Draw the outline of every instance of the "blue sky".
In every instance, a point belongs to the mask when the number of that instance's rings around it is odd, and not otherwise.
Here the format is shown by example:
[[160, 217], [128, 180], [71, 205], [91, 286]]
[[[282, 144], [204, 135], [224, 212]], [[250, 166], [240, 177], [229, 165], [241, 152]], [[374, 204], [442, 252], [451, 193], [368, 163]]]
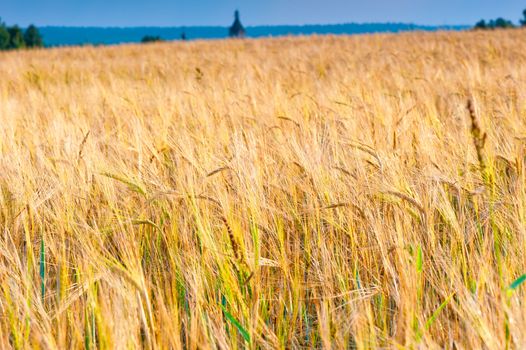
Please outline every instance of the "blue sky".
[[0, 17], [9, 24], [14, 23], [25, 26], [30, 23], [39, 25], [114, 26], [180, 26], [203, 25], [229, 25], [233, 17], [233, 12], [237, 7], [241, 12], [244, 25], [281, 24], [315, 24], [357, 22], [409, 22], [420, 24], [440, 25], [447, 24], [472, 24], [482, 18], [504, 17], [517, 22], [526, 5], [526, 1], [510, 0], [325, 0], [153, 0], [146, 1], [141, 0], [0, 0]]

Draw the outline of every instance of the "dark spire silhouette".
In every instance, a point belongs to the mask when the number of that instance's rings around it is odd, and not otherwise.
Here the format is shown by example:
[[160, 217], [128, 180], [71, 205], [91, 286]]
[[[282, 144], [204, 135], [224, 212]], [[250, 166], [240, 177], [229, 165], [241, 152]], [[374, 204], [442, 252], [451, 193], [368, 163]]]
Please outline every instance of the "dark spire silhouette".
[[241, 38], [245, 36], [246, 35], [246, 31], [242, 24], [241, 24], [239, 12], [237, 9], [235, 12], [235, 20], [229, 30], [229, 36], [235, 38]]

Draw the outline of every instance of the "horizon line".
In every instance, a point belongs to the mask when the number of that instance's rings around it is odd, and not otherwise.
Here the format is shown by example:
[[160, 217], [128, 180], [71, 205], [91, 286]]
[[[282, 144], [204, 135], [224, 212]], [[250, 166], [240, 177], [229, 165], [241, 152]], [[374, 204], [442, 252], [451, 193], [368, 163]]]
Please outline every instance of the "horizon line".
[[[469, 24], [425, 24], [410, 22], [394, 22], [386, 21], [384, 22], [350, 22], [328, 23], [317, 23], [295, 24], [261, 24], [245, 25], [246, 28], [263, 27], [294, 27], [317, 26], [331, 26], [354, 25], [403, 25], [423, 27], [443, 28], [446, 27], [469, 27], [474, 26]], [[216, 24], [208, 25], [201, 24], [189, 25], [132, 25], [128, 26], [110, 25], [64, 25], [54, 24], [36, 25], [36, 26], [41, 28], [48, 27], [75, 28], [88, 28], [111, 29], [149, 28], [201, 28], [205, 27], [228, 28], [230, 25], [220, 25]], [[21, 26], [22, 28], [31, 25]]]

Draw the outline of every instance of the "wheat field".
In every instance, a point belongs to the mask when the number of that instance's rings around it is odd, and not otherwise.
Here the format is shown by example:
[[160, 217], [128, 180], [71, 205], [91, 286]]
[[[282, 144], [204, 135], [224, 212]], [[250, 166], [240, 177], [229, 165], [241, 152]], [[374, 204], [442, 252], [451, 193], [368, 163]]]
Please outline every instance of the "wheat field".
[[183, 42], [107, 47], [61, 48], [0, 53], [0, 348], [84, 349], [296, 349], [300, 348], [351, 349], [391, 348], [396, 349], [517, 349], [526, 347], [526, 229], [526, 30], [486, 32], [436, 33]]

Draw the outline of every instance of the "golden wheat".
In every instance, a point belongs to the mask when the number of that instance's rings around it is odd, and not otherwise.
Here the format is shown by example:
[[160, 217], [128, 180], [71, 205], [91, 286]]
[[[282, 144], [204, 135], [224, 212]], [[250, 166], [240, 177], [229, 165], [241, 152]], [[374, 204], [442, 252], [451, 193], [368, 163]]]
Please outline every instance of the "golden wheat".
[[262, 39], [54, 49], [0, 53], [0, 348], [170, 349], [233, 348], [269, 349], [280, 348], [522, 348], [526, 346], [526, 221], [525, 144], [526, 116], [526, 31], [511, 31]]

